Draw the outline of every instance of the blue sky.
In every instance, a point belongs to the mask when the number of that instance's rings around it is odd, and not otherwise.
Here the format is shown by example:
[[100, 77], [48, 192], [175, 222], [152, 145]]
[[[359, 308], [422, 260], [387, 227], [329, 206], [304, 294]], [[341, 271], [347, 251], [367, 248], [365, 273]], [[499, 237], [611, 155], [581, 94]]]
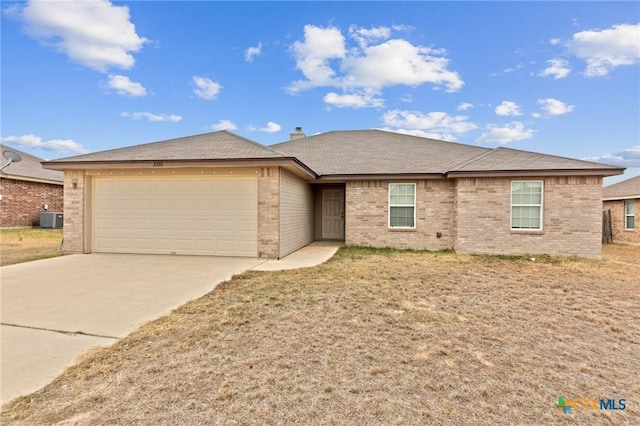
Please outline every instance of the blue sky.
[[640, 2], [172, 2], [57, 1], [2, 2], [1, 137], [4, 144], [50, 159], [225, 129], [267, 145], [287, 140], [298, 125], [308, 135], [334, 130], [379, 128], [487, 147], [500, 146], [621, 165], [628, 168], [623, 178], [640, 175]]

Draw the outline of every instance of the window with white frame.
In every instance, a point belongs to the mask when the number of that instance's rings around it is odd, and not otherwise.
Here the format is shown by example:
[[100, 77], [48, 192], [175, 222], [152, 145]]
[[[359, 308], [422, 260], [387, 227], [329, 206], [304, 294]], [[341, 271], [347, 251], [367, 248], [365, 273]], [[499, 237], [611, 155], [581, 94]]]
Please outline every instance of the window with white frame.
[[543, 181], [512, 181], [511, 186], [511, 230], [542, 230], [543, 218]]
[[635, 227], [635, 202], [631, 201], [627, 201], [626, 203], [625, 201], [625, 229], [628, 230], [633, 230]]
[[416, 200], [416, 183], [389, 183], [389, 228], [415, 228]]

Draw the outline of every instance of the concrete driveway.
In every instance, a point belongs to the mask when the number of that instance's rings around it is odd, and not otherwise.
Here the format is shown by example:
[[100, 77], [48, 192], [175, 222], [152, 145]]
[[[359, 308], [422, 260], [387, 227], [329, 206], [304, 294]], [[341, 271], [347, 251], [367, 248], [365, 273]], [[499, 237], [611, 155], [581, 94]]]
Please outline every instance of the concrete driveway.
[[175, 308], [212, 290], [218, 283], [246, 270], [264, 264], [266, 260], [256, 259], [191, 256], [93, 254], [89, 255], [71, 255], [21, 264], [1, 267], [1, 383], [0, 394], [2, 403], [41, 388], [58, 375], [80, 355], [94, 345], [110, 345], [145, 323], [168, 313]]

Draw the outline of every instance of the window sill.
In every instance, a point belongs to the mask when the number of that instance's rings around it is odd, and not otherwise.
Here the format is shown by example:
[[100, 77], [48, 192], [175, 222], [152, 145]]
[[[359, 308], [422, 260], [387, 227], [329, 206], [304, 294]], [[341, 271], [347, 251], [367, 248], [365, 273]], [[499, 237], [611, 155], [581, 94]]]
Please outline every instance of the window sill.
[[511, 229], [511, 234], [520, 235], [544, 235], [544, 231], [542, 230], [528, 230], [524, 229], [520, 230], [516, 229]]
[[388, 231], [391, 232], [415, 232], [418, 230], [415, 228], [388, 228]]

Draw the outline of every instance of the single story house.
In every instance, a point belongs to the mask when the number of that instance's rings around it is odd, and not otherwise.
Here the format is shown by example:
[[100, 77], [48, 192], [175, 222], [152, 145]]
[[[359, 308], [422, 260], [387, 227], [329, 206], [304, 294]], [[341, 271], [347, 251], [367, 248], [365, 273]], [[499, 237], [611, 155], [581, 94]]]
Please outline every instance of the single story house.
[[[53, 212], [63, 212], [63, 172], [55, 170], [44, 169], [41, 163], [42, 159], [5, 145], [0, 145], [0, 153], [8, 150], [17, 153], [21, 156], [21, 161], [11, 163], [0, 172], [0, 227], [22, 227], [39, 226], [41, 213], [46, 211]], [[9, 162], [2, 156], [2, 167]]]
[[603, 207], [605, 211], [609, 210], [611, 213], [611, 225], [613, 238], [613, 242], [621, 242], [640, 243], [640, 226], [638, 219], [640, 216], [640, 176], [634, 177], [603, 188]]
[[335, 131], [306, 137], [299, 127], [289, 141], [267, 147], [225, 131], [198, 135], [43, 162], [44, 168], [65, 171], [65, 250], [78, 253], [101, 252], [191, 254], [280, 258], [316, 240], [339, 240], [351, 245], [439, 250], [452, 249], [461, 253], [487, 253], [510, 254], [541, 253], [601, 258], [602, 176], [622, 174], [624, 168], [500, 147], [496, 149], [453, 143], [379, 130]]

